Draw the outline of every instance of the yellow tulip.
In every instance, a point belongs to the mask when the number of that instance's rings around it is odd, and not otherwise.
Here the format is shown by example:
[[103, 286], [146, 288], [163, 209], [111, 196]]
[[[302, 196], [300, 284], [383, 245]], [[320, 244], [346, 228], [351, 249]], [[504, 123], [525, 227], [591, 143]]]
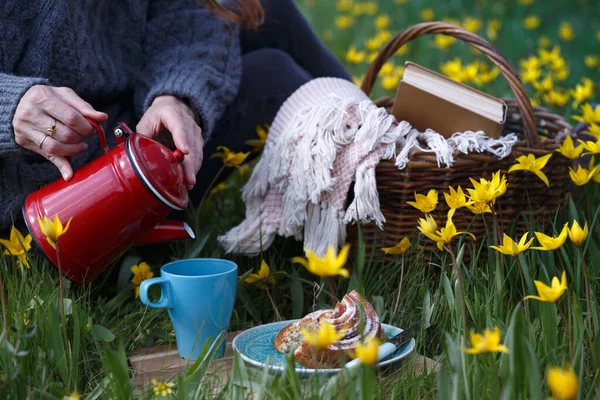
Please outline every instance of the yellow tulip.
[[571, 136], [567, 135], [565, 139], [559, 148], [554, 151], [561, 153], [565, 157], [570, 159], [574, 159], [578, 158], [581, 154], [584, 148], [582, 144], [575, 147]]
[[353, 17], [349, 15], [340, 15], [335, 18], [335, 24], [337, 28], [341, 30], [345, 30], [349, 28], [353, 25]]
[[534, 239], [533, 236], [527, 243], [528, 231], [520, 239], [518, 244], [511, 238], [505, 234], [503, 236], [503, 242], [502, 246], [490, 246], [491, 248], [496, 250], [504, 254], [509, 255], [515, 257], [520, 253], [528, 249], [531, 245]]
[[575, 36], [572, 25], [568, 22], [564, 21], [566, 22], [562, 22], [559, 28], [559, 38], [564, 41], [572, 41]]
[[547, 177], [542, 171], [542, 167], [543, 169], [552, 155], [550, 152], [550, 154], [537, 158], [533, 154], [523, 155], [517, 158], [517, 163], [510, 167], [508, 171], [509, 173], [520, 170], [524, 170], [529, 171], [533, 173], [537, 176], [549, 187], [549, 182]]
[[376, 29], [381, 30], [387, 29], [391, 24], [391, 20], [389, 16], [384, 14], [377, 17], [374, 22]]
[[[445, 227], [437, 230], [437, 225], [433, 219], [426, 215], [427, 220], [420, 219], [419, 222], [420, 226], [418, 228], [423, 234], [433, 241], [435, 241], [439, 250], [443, 250], [443, 246], [451, 242], [454, 237], [463, 234], [469, 235], [474, 239], [476, 239], [474, 235], [465, 231], [458, 232], [452, 220], [455, 209], [451, 209], [448, 213], [447, 220]], [[435, 226], [434, 232], [432, 232], [433, 226]]]
[[573, 182], [578, 186], [582, 186], [588, 183], [591, 178], [597, 173], [600, 166], [595, 167], [593, 170], [589, 170], [578, 165], [576, 170], [575, 170], [569, 166], [569, 174]]
[[548, 370], [547, 377], [547, 383], [554, 397], [561, 400], [571, 400], [576, 398], [578, 393], [578, 379], [576, 373], [568, 365], [564, 368], [556, 367], [552, 367]]
[[492, 211], [490, 207], [487, 203], [481, 202], [474, 202], [473, 204], [467, 205], [467, 207], [472, 213], [477, 215], [487, 213], [492, 213]]
[[364, 51], [357, 51], [356, 47], [354, 46], [350, 46], [350, 47], [346, 54], [346, 61], [352, 64], [358, 64], [364, 61], [366, 55]]
[[538, 55], [542, 63], [547, 64], [554, 62], [556, 60], [561, 58], [560, 53], [560, 47], [558, 46], [554, 46], [551, 50], [547, 50], [542, 48], [538, 50]]
[[475, 203], [481, 203], [489, 205], [495, 203], [496, 199], [505, 193], [507, 189], [506, 175], [500, 175], [500, 171], [498, 171], [492, 175], [492, 179], [488, 181], [482, 177], [478, 182], [471, 178], [469, 178], [474, 187], [473, 189], [467, 189], [471, 201]]
[[589, 228], [587, 222], [585, 224], [583, 230], [576, 220], [574, 220], [572, 225], [568, 232], [568, 235], [570, 239], [577, 247], [581, 247], [583, 243], [587, 237], [589, 232]]
[[524, 83], [527, 83], [534, 84], [540, 76], [541, 74], [541, 69], [537, 68], [533, 68], [535, 69], [530, 69], [522, 70], [520, 76]]
[[470, 31], [474, 33], [478, 32], [481, 28], [482, 24], [482, 22], [480, 19], [471, 17], [466, 17], [463, 22], [463, 24], [462, 24], [465, 29]]
[[375, 337], [368, 338], [366, 343], [358, 343], [355, 350], [350, 354], [352, 358], [359, 359], [362, 364], [371, 365], [375, 365], [377, 362], [378, 350], [381, 344], [379, 338]]
[[386, 254], [397, 255], [401, 255], [405, 254], [408, 249], [410, 248], [411, 244], [410, 239], [409, 241], [408, 237], [404, 237], [399, 243], [392, 247], [388, 247], [380, 249]]
[[523, 27], [528, 30], [530, 30], [538, 28], [541, 24], [541, 20], [538, 16], [534, 15], [528, 15], [523, 21]]
[[56, 245], [59, 237], [66, 233], [70, 225], [72, 218], [69, 219], [67, 223], [64, 227], [59, 219], [58, 215], [56, 215], [53, 221], [45, 215], [43, 219], [38, 217], [38, 223], [42, 232], [46, 237], [48, 242], [52, 247], [56, 249]]
[[[600, 139], [596, 140], [595, 142], [593, 141], [584, 141], [580, 139], [579, 138], [579, 142], [584, 148], [584, 149], [588, 151], [582, 155], [596, 154], [600, 154]], [[600, 107], [597, 108], [600, 109]]]
[[434, 11], [430, 8], [425, 8], [427, 9], [423, 9], [420, 14], [422, 20], [425, 21], [433, 21], [435, 17], [435, 15]]
[[346, 244], [340, 251], [338, 256], [334, 253], [336, 252], [332, 246], [329, 247], [324, 257], [317, 256], [314, 252], [309, 249], [306, 249], [307, 258], [305, 259], [301, 257], [294, 257], [291, 261], [302, 265], [315, 275], [323, 277], [328, 277], [337, 275], [341, 275], [345, 278], [349, 278], [349, 272], [347, 269], [343, 268], [347, 260], [350, 244]]
[[582, 122], [586, 124], [596, 124], [600, 123], [600, 106], [595, 107], [595, 110], [588, 102], [581, 107], [582, 112], [582, 116], [573, 116], [573, 119]]
[[434, 211], [438, 203], [438, 193], [435, 189], [431, 189], [426, 196], [421, 194], [414, 193], [415, 199], [417, 201], [408, 201], [407, 204], [411, 205], [419, 210], [424, 213], [428, 213]]
[[540, 243], [542, 247], [532, 247], [532, 249], [541, 250], [555, 250], [562, 246], [566, 240], [568, 233], [568, 223], [566, 223], [558, 236], [555, 235], [551, 237], [539, 232], [535, 232], [535, 235]]
[[317, 331], [311, 331], [301, 328], [301, 333], [306, 341], [307, 342], [318, 349], [325, 349], [329, 346], [340, 340], [344, 336], [345, 332], [338, 332], [334, 327], [329, 321], [323, 321], [320, 325]]
[[249, 156], [250, 152], [245, 153], [239, 152], [233, 152], [228, 148], [224, 146], [218, 146], [217, 149], [218, 152], [212, 155], [211, 158], [222, 158], [225, 166], [230, 167], [236, 167], [242, 164], [246, 159]]
[[531, 56], [528, 58], [520, 61], [520, 67], [526, 70], [539, 69], [541, 65], [540, 60], [537, 56]]
[[538, 301], [556, 303], [564, 293], [567, 288], [566, 273], [567, 272], [563, 271], [560, 283], [557, 277], [553, 277], [550, 287], [546, 285], [542, 282], [537, 280], [534, 281], [538, 294], [538, 296], [529, 295], [524, 298], [524, 300], [531, 299], [540, 300]]
[[[569, 100], [570, 96], [568, 92], [552, 90], [543, 95], [543, 99], [545, 103], [551, 106], [558, 107], [563, 107]], [[559, 80], [564, 80], [563, 78]], [[566, 76], [563, 77], [566, 79]]]
[[5, 247], [4, 254], [9, 255], [16, 256], [20, 263], [29, 269], [29, 265], [26, 253], [28, 251], [31, 249], [31, 244], [32, 238], [30, 234], [24, 237], [18, 229], [13, 225], [10, 233], [9, 240], [0, 239], [0, 244]]
[[550, 92], [553, 88], [554, 87], [552, 78], [550, 75], [546, 75], [546, 77], [540, 82], [534, 82], [533, 85], [538, 92]]
[[454, 37], [443, 35], [439, 34], [441, 35], [436, 35], [434, 39], [434, 47], [445, 50], [452, 46], [456, 40]]
[[420, 218], [418, 222], [419, 224], [418, 228], [423, 234], [428, 235], [435, 235], [436, 229], [437, 231], [438, 226], [436, 222], [433, 217], [426, 213], [425, 218], [426, 219]]
[[590, 69], [594, 69], [598, 67], [600, 64], [600, 57], [593, 55], [586, 55], [584, 58], [584, 62], [586, 66]]
[[251, 152], [256, 153], [260, 152], [264, 147], [266, 142], [268, 133], [270, 129], [270, 124], [265, 124], [264, 126], [258, 125], [256, 127], [256, 132], [258, 136], [258, 139], [251, 139], [246, 141], [246, 145], [247, 144], [252, 147]]
[[509, 353], [509, 349], [504, 345], [500, 344], [501, 338], [499, 327], [494, 327], [493, 330], [485, 329], [483, 335], [471, 331], [470, 336], [471, 348], [463, 348], [463, 351], [468, 354], [478, 354], [498, 352]]
[[468, 202], [465, 194], [460, 186], [457, 187], [459, 188], [455, 190], [453, 187], [449, 187], [449, 193], [444, 193], [445, 200], [449, 208], [453, 209], [457, 209], [473, 204], [472, 200]]
[[263, 259], [258, 273], [252, 273], [245, 279], [244, 283], [253, 283], [257, 282], [256, 286], [260, 289], [264, 288], [264, 281], [273, 284], [277, 283], [275, 277], [270, 276], [270, 269], [267, 263]]
[[587, 78], [583, 78], [582, 83], [580, 84], [576, 84], [575, 89], [571, 91], [571, 95], [575, 101], [575, 107], [579, 104], [587, 101], [591, 98], [594, 93], [593, 89], [594, 87], [593, 82]]

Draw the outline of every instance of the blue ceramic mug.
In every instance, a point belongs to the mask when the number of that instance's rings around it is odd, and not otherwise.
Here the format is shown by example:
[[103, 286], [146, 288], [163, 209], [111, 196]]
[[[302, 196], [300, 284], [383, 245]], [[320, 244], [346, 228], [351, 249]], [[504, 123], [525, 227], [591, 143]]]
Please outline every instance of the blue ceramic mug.
[[[207, 339], [213, 340], [222, 332], [227, 330], [236, 297], [237, 275], [237, 265], [233, 262], [227, 260], [206, 258], [180, 260], [166, 264], [161, 269], [161, 276], [143, 281], [140, 286], [140, 298], [143, 304], [151, 307], [168, 309], [169, 315], [174, 328], [179, 354], [183, 359], [196, 360]], [[160, 285], [161, 291], [161, 298], [155, 302], [151, 302], [148, 297], [148, 290], [153, 285]], [[222, 357], [225, 349], [225, 340], [222, 345], [216, 353], [216, 357]]]

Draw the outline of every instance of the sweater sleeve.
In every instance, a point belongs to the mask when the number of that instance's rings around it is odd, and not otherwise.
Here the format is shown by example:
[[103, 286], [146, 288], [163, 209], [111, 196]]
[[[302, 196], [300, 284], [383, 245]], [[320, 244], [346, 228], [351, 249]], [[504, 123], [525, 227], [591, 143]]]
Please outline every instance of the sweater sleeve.
[[155, 97], [162, 95], [173, 95], [187, 99], [196, 110], [201, 120], [201, 127], [206, 138], [210, 135], [217, 120], [237, 93], [241, 74], [241, 59], [237, 27], [228, 25], [209, 11], [198, 6], [194, 0], [151, 0], [144, 44], [145, 66], [136, 88], [135, 97], [137, 111], [141, 114], [149, 107]]
[[40, 84], [49, 85], [46, 79], [34, 77], [23, 77], [2, 73], [0, 73], [0, 157], [8, 156], [23, 149], [14, 141], [14, 132], [12, 122], [16, 108], [21, 98], [32, 86]]

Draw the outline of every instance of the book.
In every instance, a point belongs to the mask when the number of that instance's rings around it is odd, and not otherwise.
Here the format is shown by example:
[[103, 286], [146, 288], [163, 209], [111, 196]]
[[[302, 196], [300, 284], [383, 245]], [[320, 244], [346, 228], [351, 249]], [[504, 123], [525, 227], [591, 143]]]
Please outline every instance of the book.
[[455, 132], [474, 131], [482, 131], [489, 137], [496, 138], [500, 136], [506, 117], [507, 108], [505, 103], [499, 99], [463, 84], [452, 80], [438, 73], [411, 62], [406, 62], [403, 78], [399, 86], [392, 109], [392, 113], [398, 121], [407, 121], [415, 128], [422, 132], [430, 128], [448, 139]]

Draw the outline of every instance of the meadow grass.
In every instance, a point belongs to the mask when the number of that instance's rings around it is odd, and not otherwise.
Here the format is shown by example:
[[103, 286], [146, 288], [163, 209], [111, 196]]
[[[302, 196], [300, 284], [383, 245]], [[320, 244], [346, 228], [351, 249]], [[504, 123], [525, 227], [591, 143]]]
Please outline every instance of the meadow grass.
[[[226, 257], [238, 263], [240, 275], [257, 271], [262, 259], [266, 260], [277, 283], [267, 285], [278, 312], [285, 319], [299, 318], [315, 308], [328, 308], [332, 296], [339, 298], [352, 289], [360, 289], [376, 308], [383, 322], [403, 327], [425, 319], [434, 325], [417, 340], [417, 352], [440, 362], [439, 373], [414, 373], [414, 359], [391, 371], [381, 372], [366, 366], [331, 377], [300, 378], [290, 364], [283, 375], [247, 368], [238, 356], [234, 361], [233, 370], [225, 388], [217, 387], [215, 377], [207, 372], [215, 348], [205, 347], [199, 361], [173, 378], [173, 398], [272, 399], [370, 398], [541, 399], [549, 395], [546, 373], [551, 366], [571, 365], [579, 380], [578, 399], [600, 397], [600, 341], [595, 339], [600, 329], [600, 268], [600, 225], [598, 219], [598, 187], [594, 181], [581, 188], [573, 187], [567, 208], [558, 210], [550, 227], [530, 226], [530, 232], [558, 233], [565, 222], [588, 222], [591, 231], [581, 251], [568, 241], [556, 251], [527, 250], [514, 259], [486, 249], [498, 243], [490, 232], [473, 243], [459, 238], [451, 243], [459, 259], [455, 269], [447, 252], [426, 253], [418, 244], [428, 240], [415, 233], [410, 237], [413, 244], [404, 258], [404, 275], [398, 310], [394, 313], [401, 272], [401, 258], [385, 259], [378, 243], [353, 249], [347, 266], [351, 271], [350, 279], [334, 279], [334, 294], [324, 282], [290, 260], [303, 254], [301, 243], [281, 238], [256, 258], [224, 255], [215, 238], [242, 219], [244, 207], [238, 190], [244, 181], [236, 171], [228, 180], [228, 188], [209, 198], [200, 212], [190, 212], [190, 221], [198, 234], [197, 241], [130, 250], [128, 258], [119, 260], [91, 285], [81, 286], [65, 281], [64, 306], [67, 326], [61, 324], [58, 272], [40, 255], [29, 252], [30, 269], [22, 267], [13, 256], [3, 255], [0, 271], [7, 308], [8, 329], [0, 339], [0, 395], [4, 398], [60, 399], [76, 391], [85, 399], [155, 398], [152, 388], [134, 388], [126, 356], [135, 348], [174, 342], [174, 335], [166, 312], [144, 307], [135, 297], [129, 267], [142, 258], [150, 264], [156, 277], [162, 264], [173, 259], [193, 257]], [[538, 53], [540, 36], [560, 46], [569, 76], [553, 83], [563, 91], [572, 89], [585, 77], [599, 81], [600, 69], [585, 66], [585, 55], [600, 55], [600, 12], [594, 0], [535, 2], [527, 6], [515, 1], [437, 1], [395, 0], [379, 1], [375, 13], [352, 9], [357, 1], [345, 12], [343, 1], [300, 0], [298, 4], [326, 43], [346, 64], [353, 76], [362, 77], [369, 63], [348, 64], [345, 57], [351, 45], [363, 52], [366, 40], [384, 31], [394, 33], [422, 20], [422, 11], [431, 8], [437, 20], [451, 18], [463, 23], [466, 16], [481, 20], [480, 33], [486, 38], [488, 23], [496, 19], [502, 23], [493, 42], [518, 69], [520, 60]], [[238, 286], [238, 297], [230, 325], [231, 332], [276, 320], [276, 313], [265, 291], [241, 279]], [[434, 69], [457, 56], [465, 65], [480, 57], [458, 42], [445, 50], [434, 48], [434, 38], [420, 38], [402, 55], [395, 56], [391, 82], [401, 77], [400, 65], [408, 59]], [[471, 344], [464, 340], [463, 321], [469, 330], [481, 333], [486, 328], [498, 327], [509, 353], [470, 355], [461, 350]], [[523, 300], [525, 295], [536, 294], [534, 279], [546, 283], [566, 270], [569, 288], [557, 304]], [[507, 84], [499, 77], [482, 88], [496, 96], [511, 96]], [[570, 21], [576, 37], [570, 41], [559, 40], [559, 25]], [[568, 117], [577, 111], [571, 98], [563, 106], [552, 106], [553, 111]], [[523, 28], [523, 19], [530, 14], [540, 17], [541, 27], [530, 31]], [[466, 322], [463, 317], [456, 271], [461, 274], [465, 300]], [[393, 88], [385, 88], [380, 79], [372, 96], [393, 95]], [[546, 105], [543, 94], [530, 83], [526, 87], [535, 100]], [[343, 30], [336, 25], [336, 17], [352, 16], [352, 25]], [[390, 16], [390, 26], [380, 30], [374, 25], [377, 16]], [[590, 296], [586, 296], [583, 268], [589, 281]], [[522, 290], [520, 270], [526, 287]]]

